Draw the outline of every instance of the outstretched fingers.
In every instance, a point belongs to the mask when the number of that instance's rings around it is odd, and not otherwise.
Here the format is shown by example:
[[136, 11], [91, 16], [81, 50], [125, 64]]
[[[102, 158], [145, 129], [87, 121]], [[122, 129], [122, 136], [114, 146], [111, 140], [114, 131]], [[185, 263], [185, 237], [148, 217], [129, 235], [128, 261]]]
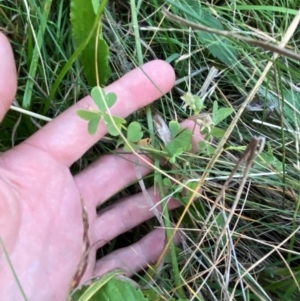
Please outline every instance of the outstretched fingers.
[[[107, 272], [115, 269], [120, 268], [124, 270], [128, 276], [132, 276], [136, 272], [144, 268], [149, 264], [154, 263], [160, 256], [165, 244], [165, 230], [161, 229], [156, 229], [147, 235], [139, 241], [131, 246], [120, 249], [113, 252], [101, 259], [97, 261], [95, 265], [94, 276], [101, 276]], [[175, 243], [178, 244], [180, 240], [178, 234], [175, 238]]]
[[[137, 169], [138, 167], [142, 177], [152, 172], [152, 168], [148, 166], [146, 162], [139, 160], [139, 166], [137, 167], [135, 163], [135, 154], [122, 154], [120, 149], [117, 154], [111, 155], [104, 155], [74, 177], [77, 186], [86, 204], [95, 210], [96, 207], [102, 204], [118, 192], [137, 180]], [[151, 162], [151, 159], [144, 155], [142, 155], [147, 162]]]
[[[113, 204], [102, 210], [93, 224], [92, 233], [92, 242], [96, 244], [97, 247], [101, 247], [119, 235], [131, 229], [154, 216], [153, 204], [159, 208], [161, 212], [160, 199], [160, 194], [152, 187], [145, 192], [149, 195], [146, 197], [143, 191], [132, 196], [128, 197]], [[171, 210], [180, 206], [180, 203], [173, 199], [168, 200], [168, 209]], [[149, 198], [151, 199], [151, 203], [148, 202]]]
[[[24, 142], [31, 145], [44, 150], [50, 154], [63, 164], [69, 166], [83, 155], [87, 150], [107, 133], [105, 123], [101, 122], [96, 135], [89, 135], [87, 127], [87, 122], [77, 116], [76, 111], [82, 109], [97, 108], [89, 95], [61, 114]], [[106, 93], [113, 92], [117, 94], [117, 102], [110, 110], [112, 115], [122, 117], [126, 117], [137, 110], [153, 102], [171, 89], [174, 83], [175, 79], [174, 71], [170, 65], [163, 61], [155, 60], [133, 70], [114, 83], [105, 88]]]
[[[122, 154], [122, 150], [120, 148], [115, 155], [105, 155], [101, 157], [85, 169], [75, 176], [75, 181], [84, 200], [92, 209], [102, 204], [122, 189], [137, 181], [138, 177], [138, 173], [140, 173], [142, 177], [148, 174], [152, 171], [152, 167], [147, 163], [153, 163], [150, 157], [141, 154], [142, 158], [136, 158], [136, 155], [132, 154]], [[187, 128], [194, 130], [192, 138], [193, 152], [198, 152], [198, 143], [203, 140], [204, 136], [200, 132], [200, 127], [191, 120], [186, 120], [181, 123], [183, 128]]]

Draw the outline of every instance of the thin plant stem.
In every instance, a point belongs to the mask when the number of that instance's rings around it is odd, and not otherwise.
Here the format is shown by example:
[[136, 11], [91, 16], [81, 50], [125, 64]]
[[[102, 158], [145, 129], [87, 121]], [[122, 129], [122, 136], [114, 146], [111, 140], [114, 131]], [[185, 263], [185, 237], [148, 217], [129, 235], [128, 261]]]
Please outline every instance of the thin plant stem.
[[12, 272], [19, 288], [22, 296], [25, 301], [28, 301], [28, 298], [26, 296], [24, 289], [23, 289], [18, 277], [13, 266], [8, 253], [1, 236], [0, 237], [0, 244], [4, 252], [4, 254]]
[[[178, 289], [178, 294], [180, 298], [184, 298], [185, 296], [182, 286], [183, 285], [181, 281], [177, 258], [176, 254], [175, 245], [173, 241], [173, 236], [168, 208], [167, 200], [165, 200], [161, 203], [163, 208], [162, 213], [164, 219], [164, 223], [166, 227], [166, 236], [168, 241], [171, 240], [170, 245], [170, 249], [171, 259], [174, 275], [176, 285]], [[143, 65], [143, 57], [141, 45], [140, 41], [140, 37], [138, 24], [137, 11], [136, 7], [135, 0], [130, 0], [131, 5], [132, 21], [134, 30], [135, 38], [135, 42], [138, 60], [139, 66]], [[160, 158], [156, 154], [155, 159], [155, 165], [157, 168], [155, 171], [155, 181], [158, 185], [159, 190], [161, 199], [164, 199], [164, 189], [162, 176], [160, 172], [158, 171], [160, 166]], [[150, 135], [152, 141], [155, 141], [153, 122], [152, 114], [150, 104], [146, 108], [147, 123]]]

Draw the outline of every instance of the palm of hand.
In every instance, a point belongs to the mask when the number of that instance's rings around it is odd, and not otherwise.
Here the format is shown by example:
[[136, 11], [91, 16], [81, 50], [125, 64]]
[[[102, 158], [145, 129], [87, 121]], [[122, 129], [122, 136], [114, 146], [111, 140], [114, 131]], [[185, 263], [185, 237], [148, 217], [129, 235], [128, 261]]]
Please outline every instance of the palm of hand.
[[[86, 97], [67, 110], [21, 144], [0, 156], [0, 237], [6, 249], [24, 293], [29, 300], [64, 300], [82, 254], [83, 238], [82, 208], [80, 198], [84, 200], [89, 216], [89, 236], [91, 245], [98, 243], [90, 250], [89, 263], [83, 281], [117, 267], [123, 267], [129, 274], [157, 258], [163, 246], [164, 231], [156, 230], [131, 247], [116, 251], [95, 264], [95, 250], [119, 234], [124, 232], [152, 216], [148, 206], [141, 193], [126, 199], [106, 210], [99, 217], [96, 213], [96, 207], [104, 202], [115, 193], [136, 179], [136, 173], [132, 155], [127, 155], [125, 160], [118, 156], [108, 155], [100, 158], [85, 170], [73, 177], [68, 168], [85, 153], [89, 148], [106, 134], [106, 126], [102, 123], [94, 136], [88, 135], [86, 122], [76, 116], [76, 111], [94, 106], [93, 99]], [[106, 88], [106, 92], [114, 91], [118, 97], [117, 104], [110, 110], [114, 115], [124, 117], [155, 100], [170, 89], [174, 82], [174, 72], [169, 65], [161, 61], [154, 61], [143, 66], [143, 70], [136, 69]], [[0, 33], [0, 83], [0, 122], [10, 106], [16, 90], [16, 72], [11, 48], [5, 37]], [[19, 286], [1, 247], [0, 248], [0, 289], [7, 300], [23, 300]], [[141, 167], [142, 175], [151, 171], [148, 167]], [[153, 199], [157, 201], [157, 196], [150, 190]]]
[[[95, 251], [115, 237], [137, 225], [152, 216], [149, 206], [142, 193], [130, 197], [104, 210], [100, 215], [96, 213], [96, 208], [121, 189], [136, 180], [136, 172], [133, 155], [105, 155], [74, 177], [70, 174], [69, 167], [77, 160], [94, 144], [106, 134], [106, 126], [102, 123], [94, 136], [88, 135], [86, 122], [76, 116], [76, 110], [94, 107], [91, 97], [86, 97], [64, 112], [24, 142], [0, 156], [0, 237], [7, 251], [13, 267], [28, 300], [65, 300], [72, 280], [77, 268], [83, 252], [83, 227], [81, 197], [83, 199], [89, 216], [89, 238], [91, 246], [88, 265], [82, 281], [118, 267], [125, 269], [130, 274], [156, 259], [162, 250], [164, 241], [164, 230], [155, 230], [133, 246], [116, 251], [95, 263]], [[112, 91], [118, 95], [118, 101], [111, 111], [113, 115], [124, 117], [157, 99], [174, 85], [174, 71], [169, 65], [161, 61], [154, 61], [143, 66], [143, 71], [137, 68], [106, 88], [106, 93]], [[11, 48], [5, 37], [0, 32], [0, 122], [10, 106], [16, 90], [16, 73]], [[5, 300], [23, 300], [19, 286], [0, 245], [0, 288]], [[145, 163], [140, 169], [143, 176], [151, 171]], [[158, 195], [155, 195], [152, 188], [147, 191], [154, 201], [158, 201]], [[170, 209], [179, 205], [175, 202], [169, 201]], [[196, 143], [203, 137], [197, 134], [194, 138]], [[193, 123], [185, 126], [195, 127]]]
[[[29, 300], [46, 300], [51, 297], [55, 300], [63, 300], [70, 282], [76, 271], [82, 251], [82, 237], [83, 229], [79, 191], [73, 178], [68, 169], [46, 153], [33, 147], [23, 145], [20, 153], [17, 148], [5, 155], [0, 162], [6, 168], [1, 170], [1, 177], [6, 183], [0, 182], [0, 186], [5, 188], [5, 199], [14, 205], [14, 223], [19, 226], [13, 228], [9, 238], [5, 243], [14, 268]], [[1, 276], [0, 287], [14, 290], [5, 292], [4, 296], [18, 295], [16, 288], [7, 284], [16, 282], [10, 270], [5, 269], [6, 275]], [[90, 254], [90, 267], [85, 277], [91, 277], [94, 255]], [[97, 214], [89, 214], [91, 225]], [[49, 296], [49, 292], [53, 292], [53, 296]], [[30, 286], [30, 283], [35, 283], [35, 286]], [[39, 287], [44, 289], [37, 291]]]

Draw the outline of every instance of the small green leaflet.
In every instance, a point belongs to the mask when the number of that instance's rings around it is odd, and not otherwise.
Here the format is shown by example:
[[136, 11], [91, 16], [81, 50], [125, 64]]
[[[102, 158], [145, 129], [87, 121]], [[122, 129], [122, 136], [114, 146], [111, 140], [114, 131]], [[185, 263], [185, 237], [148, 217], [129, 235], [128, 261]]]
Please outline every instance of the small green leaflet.
[[128, 127], [127, 132], [127, 139], [131, 142], [137, 142], [141, 140], [143, 136], [143, 132], [141, 130], [141, 125], [137, 122], [131, 122]]
[[104, 113], [110, 108], [115, 104], [117, 99], [117, 95], [116, 94], [111, 92], [107, 94], [106, 95], [104, 89], [101, 88], [96, 86], [96, 87], [93, 88], [91, 92], [91, 96], [101, 112]]
[[171, 133], [173, 139], [174, 138], [175, 138], [176, 135], [179, 134], [180, 131], [182, 130], [180, 124], [177, 122], [173, 120], [169, 122], [169, 129]]
[[94, 118], [99, 115], [99, 113], [95, 111], [81, 110], [77, 110], [77, 112], [76, 112], [78, 116], [85, 120], [89, 120], [88, 121]]
[[183, 152], [183, 149], [181, 145], [180, 141], [173, 139], [175, 140], [171, 140], [165, 147], [165, 148], [170, 155], [170, 161], [171, 163], [175, 163], [176, 159], [176, 157], [180, 156]]
[[173, 123], [171, 120], [170, 124], [170, 128], [171, 134], [173, 130], [174, 134], [178, 132], [177, 136], [168, 143], [166, 144], [165, 148], [171, 157], [170, 160], [171, 163], [175, 163], [176, 159], [176, 157], [180, 156], [184, 151], [190, 151], [192, 147], [191, 143], [192, 135], [192, 131], [188, 129], [185, 129], [182, 131], [179, 131], [179, 126], [181, 130], [180, 124], [176, 125], [177, 122], [173, 121]]
[[101, 116], [99, 115], [97, 116], [96, 116], [92, 119], [89, 121], [88, 126], [88, 131], [90, 135], [94, 135], [97, 131], [101, 118]]
[[96, 133], [102, 116], [98, 113], [100, 112], [85, 110], [79, 110], [76, 112], [78, 116], [85, 120], [89, 121], [88, 124], [88, 133], [92, 135]]
[[218, 105], [217, 101], [214, 101], [213, 106], [213, 115], [212, 113], [213, 124], [216, 125], [218, 124], [225, 119], [231, 114], [232, 114], [233, 110], [234, 109], [228, 108], [224, 108], [218, 109]]
[[[123, 126], [123, 124], [126, 124], [126, 120], [122, 118], [115, 116], [110, 116], [107, 114], [104, 115], [104, 119], [108, 132], [113, 136], [118, 136]], [[114, 123], [112, 122], [114, 121]], [[113, 124], [115, 123], [115, 125]], [[113, 118], [113, 121], [112, 120]]]

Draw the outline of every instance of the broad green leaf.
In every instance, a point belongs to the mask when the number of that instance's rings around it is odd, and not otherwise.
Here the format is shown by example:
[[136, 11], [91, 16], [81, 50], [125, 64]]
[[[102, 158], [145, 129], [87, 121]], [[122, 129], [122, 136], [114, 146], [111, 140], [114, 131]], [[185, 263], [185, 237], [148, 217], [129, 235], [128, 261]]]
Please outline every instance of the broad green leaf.
[[101, 88], [97, 86], [93, 88], [91, 92], [91, 96], [101, 112], [104, 113], [107, 111], [107, 108], [111, 108], [115, 103], [117, 99], [117, 98], [116, 94], [111, 92], [112, 93], [105, 94], [105, 93], [104, 89]]
[[77, 110], [76, 112], [78, 116], [85, 120], [89, 120], [93, 119], [100, 114], [98, 113], [100, 112], [95, 112], [87, 110]]
[[216, 116], [213, 117], [213, 121], [214, 125], [215, 125], [219, 124], [222, 120], [226, 119], [231, 113], [232, 115], [233, 109], [229, 108], [222, 108], [217, 111]]
[[72, 300], [75, 301], [98, 301], [97, 296], [97, 292], [102, 289], [105, 284], [111, 280], [114, 277], [118, 275], [124, 275], [124, 271], [120, 270], [121, 269], [117, 269], [110, 272], [109, 272], [93, 283], [89, 286], [84, 286], [75, 292], [72, 296]]
[[112, 116], [113, 121], [114, 119], [115, 126], [113, 123], [110, 116], [107, 114], [104, 115], [104, 119], [108, 132], [113, 136], [118, 136], [120, 131], [121, 131], [122, 127], [122, 125], [126, 123], [126, 120], [122, 118], [116, 116]]
[[101, 119], [101, 115], [97, 115], [97, 116], [94, 117], [96, 118], [91, 119], [88, 124], [88, 131], [90, 135], [92, 135], [96, 133], [98, 128], [99, 123]]
[[86, 300], [95, 301], [149, 301], [143, 294], [141, 289], [137, 289], [129, 280], [123, 280], [112, 278], [94, 294], [93, 299], [84, 299], [78, 301], [88, 301]]
[[127, 139], [132, 142], [136, 142], [140, 141], [143, 136], [143, 132], [141, 130], [141, 125], [137, 122], [131, 122], [128, 127], [127, 132]]
[[181, 127], [179, 123], [176, 121], [173, 120], [169, 122], [169, 127], [172, 137], [175, 138], [177, 134], [181, 131]]
[[99, 0], [91, 0], [93, 7], [94, 13], [97, 14], [99, 7], [99, 3], [100, 5]]
[[[191, 0], [185, 0], [185, 2], [174, 0], [167, 0], [168, 3], [172, 4], [172, 9], [176, 15], [182, 16], [191, 22], [220, 30], [224, 30], [222, 23], [215, 17], [212, 14], [207, 8], [200, 4], [202, 2]], [[238, 63], [238, 54], [235, 47], [231, 41], [224, 37], [202, 31], [198, 30], [197, 33], [199, 40], [209, 51], [212, 55], [223, 63], [231, 67], [234, 64]]]
[[[97, 28], [95, 28], [92, 36], [87, 45], [82, 52], [79, 58], [83, 66], [84, 73], [90, 86], [94, 86], [97, 85], [97, 75], [98, 75], [100, 84], [104, 87], [109, 77], [110, 71], [108, 59], [109, 57], [109, 49], [105, 41], [98, 36], [97, 35]], [[93, 26], [96, 20], [97, 15], [94, 11], [95, 3], [90, 0], [71, 0], [71, 14], [72, 34], [77, 47], [83, 42], [85, 41], [89, 33], [93, 30]], [[96, 74], [96, 63], [98, 67], [98, 74]], [[98, 14], [101, 4], [98, 7]], [[96, 40], [98, 44], [96, 49]], [[100, 18], [99, 14], [98, 18]]]

